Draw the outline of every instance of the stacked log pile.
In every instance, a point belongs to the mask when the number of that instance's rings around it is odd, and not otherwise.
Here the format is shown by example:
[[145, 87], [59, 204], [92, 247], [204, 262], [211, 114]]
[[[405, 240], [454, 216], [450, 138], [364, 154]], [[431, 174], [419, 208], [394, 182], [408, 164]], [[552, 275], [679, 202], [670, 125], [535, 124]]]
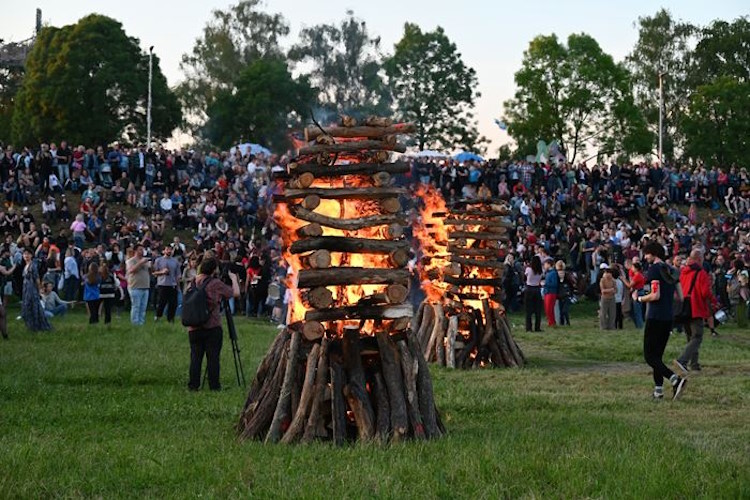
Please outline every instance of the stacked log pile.
[[503, 263], [498, 260], [500, 246], [508, 242], [507, 231], [513, 225], [506, 218], [509, 212], [503, 201], [488, 199], [461, 200], [446, 205], [438, 191], [428, 188], [420, 193], [426, 206], [421, 212], [421, 225], [415, 232], [420, 240], [424, 254], [422, 260], [423, 287], [428, 298], [421, 304], [412, 324], [425, 359], [452, 368], [466, 368], [487, 366], [508, 367], [524, 366], [525, 360], [522, 352], [512, 335], [510, 325], [501, 302]]
[[415, 131], [412, 124], [393, 124], [381, 118], [370, 118], [361, 127], [345, 116], [340, 126], [326, 130], [310, 128], [305, 136], [315, 142], [302, 148], [284, 176], [284, 191], [274, 198], [278, 205], [274, 216], [282, 231], [286, 257], [293, 271], [289, 285], [293, 295], [286, 328], [276, 338], [259, 367], [237, 426], [240, 438], [289, 443], [328, 439], [339, 445], [352, 440], [398, 441], [409, 438], [423, 439], [439, 437], [444, 431], [434, 401], [431, 377], [416, 335], [408, 328], [414, 309], [407, 303], [409, 274], [405, 267], [409, 259], [409, 245], [404, 236], [399, 197], [406, 191], [392, 186], [391, 176], [409, 171], [408, 163], [386, 163], [391, 151], [403, 150], [395, 135]]

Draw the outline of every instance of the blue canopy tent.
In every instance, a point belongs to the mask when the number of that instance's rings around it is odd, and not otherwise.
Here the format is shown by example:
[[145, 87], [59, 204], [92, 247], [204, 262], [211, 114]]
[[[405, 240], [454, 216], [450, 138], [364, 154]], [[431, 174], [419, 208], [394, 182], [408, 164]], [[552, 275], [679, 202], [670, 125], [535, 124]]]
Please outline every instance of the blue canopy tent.
[[454, 156], [455, 160], [460, 162], [475, 161], [485, 161], [482, 157], [474, 153], [467, 152], [463, 152]]

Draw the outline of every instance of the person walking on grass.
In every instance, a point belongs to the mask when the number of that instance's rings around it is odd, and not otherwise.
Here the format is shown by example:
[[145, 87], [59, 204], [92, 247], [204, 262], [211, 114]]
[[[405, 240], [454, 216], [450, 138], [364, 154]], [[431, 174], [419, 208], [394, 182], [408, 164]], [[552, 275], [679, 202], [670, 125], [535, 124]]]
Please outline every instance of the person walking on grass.
[[653, 398], [657, 400], [663, 399], [663, 379], [668, 379], [673, 389], [673, 400], [677, 399], [683, 394], [687, 379], [676, 374], [665, 365], [662, 359], [670, 336], [673, 320], [673, 311], [675, 294], [681, 299], [682, 293], [679, 281], [668, 265], [664, 262], [665, 254], [664, 248], [657, 241], [651, 241], [643, 247], [644, 258], [650, 264], [645, 282], [650, 283], [650, 292], [641, 296], [633, 292], [633, 300], [647, 305], [644, 332], [644, 359], [653, 370], [654, 389]]
[[151, 264], [148, 258], [144, 256], [144, 246], [140, 243], [135, 246], [133, 257], [126, 261], [126, 272], [128, 283], [128, 290], [131, 302], [131, 323], [134, 325], [144, 325], [150, 287], [150, 268]]
[[544, 262], [545, 277], [544, 278], [544, 306], [545, 314], [547, 317], [548, 326], [552, 328], [556, 328], [555, 313], [555, 306], [557, 302], [559, 283], [559, 277], [552, 258], [547, 258]]
[[568, 277], [566, 273], [566, 267], [564, 261], [558, 260], [555, 264], [555, 268], [558, 275], [559, 282], [557, 299], [558, 303], [560, 322], [562, 326], [566, 325], [570, 326], [570, 319], [569, 315], [572, 293], [572, 288], [568, 281]]
[[602, 270], [602, 275], [599, 282], [600, 290], [600, 308], [599, 317], [601, 330], [611, 330], [615, 329], [616, 311], [616, 284], [611, 270], [606, 263], [602, 263], [600, 267]]
[[684, 300], [690, 302], [691, 319], [684, 324], [686, 334], [688, 342], [683, 352], [674, 362], [682, 376], [687, 376], [688, 370], [700, 371], [701, 367], [699, 363], [699, 350], [703, 339], [704, 323], [709, 317], [711, 294], [711, 278], [703, 267], [704, 256], [701, 250], [693, 250], [690, 255], [686, 266], [681, 269], [680, 284], [686, 294]]
[[84, 280], [84, 285], [83, 298], [86, 304], [89, 315], [89, 324], [97, 324], [99, 321], [99, 310], [101, 303], [100, 290], [101, 278], [99, 274], [99, 267], [96, 262], [92, 262], [89, 266], [87, 273]]
[[540, 287], [543, 276], [543, 272], [541, 260], [536, 254], [532, 259], [530, 266], [526, 267], [525, 272], [525, 284], [524, 299], [526, 318], [526, 332], [532, 332], [532, 314], [534, 317], [534, 331], [541, 332], [541, 322], [542, 302], [541, 289]]

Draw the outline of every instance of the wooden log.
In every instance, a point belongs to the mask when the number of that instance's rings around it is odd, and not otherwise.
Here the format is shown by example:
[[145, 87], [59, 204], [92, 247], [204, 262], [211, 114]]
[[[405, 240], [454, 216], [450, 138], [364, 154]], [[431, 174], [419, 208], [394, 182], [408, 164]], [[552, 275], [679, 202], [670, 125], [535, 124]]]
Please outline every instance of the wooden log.
[[323, 233], [322, 228], [319, 223], [312, 223], [297, 229], [296, 234], [301, 237], [317, 237], [322, 236]]
[[334, 127], [327, 127], [322, 130], [317, 127], [309, 127], [305, 129], [305, 136], [307, 140], [313, 140], [322, 135], [328, 135], [333, 137], [356, 138], [360, 137], [373, 139], [377, 139], [387, 135], [408, 134], [416, 132], [416, 126], [411, 123], [399, 123], [387, 127], [375, 126]]
[[376, 116], [372, 115], [374, 116], [369, 116], [365, 119], [364, 124], [368, 126], [379, 127], [389, 127], [393, 126], [393, 120], [386, 117]]
[[457, 255], [476, 256], [480, 256], [497, 257], [498, 251], [494, 249], [486, 248], [464, 248], [454, 243], [448, 245], [448, 252]]
[[445, 346], [447, 330], [445, 317], [442, 322], [442, 327], [435, 344], [435, 357], [436, 363], [440, 366], [446, 366], [446, 351]]
[[485, 286], [502, 287], [502, 278], [459, 278], [448, 276], [444, 276], [444, 282], [450, 284], [458, 286]]
[[356, 141], [333, 144], [328, 144], [312, 145], [303, 147], [298, 150], [298, 156], [337, 153], [347, 153], [352, 152], [356, 153], [368, 151], [393, 151], [401, 153], [406, 152], [406, 146], [402, 144], [379, 140], [364, 140], [362, 141]]
[[474, 319], [473, 312], [468, 322], [469, 332], [470, 330], [469, 340], [465, 345], [457, 359], [457, 367], [464, 369], [470, 367], [471, 361], [471, 355], [478, 346], [479, 341], [480, 341], [476, 323]]
[[376, 439], [381, 442], [385, 442], [389, 440], [390, 436], [390, 409], [389, 398], [384, 379], [382, 373], [378, 371], [374, 375], [374, 390], [375, 400], [377, 405], [376, 410]]
[[325, 287], [318, 287], [307, 291], [302, 294], [303, 302], [310, 307], [316, 309], [324, 309], [330, 307], [333, 303], [333, 295], [332, 291]]
[[307, 358], [305, 374], [300, 397], [296, 412], [289, 426], [283, 436], [281, 442], [287, 444], [291, 443], [299, 438], [304, 429], [304, 425], [307, 419], [313, 399], [315, 378], [319, 355], [320, 345], [314, 344]]
[[511, 354], [517, 366], [524, 366], [526, 360], [520, 348], [515, 341], [510, 331], [510, 326], [507, 320], [503, 315], [497, 314], [499, 325], [504, 336]]
[[447, 336], [448, 338], [446, 356], [446, 366], [450, 368], [455, 368], [456, 366], [455, 352], [456, 346], [456, 339], [458, 331], [458, 326], [459, 320], [458, 316], [450, 316], [448, 324]]
[[382, 238], [389, 239], [397, 239], [403, 236], [404, 232], [404, 228], [399, 224], [393, 223], [384, 227], [380, 230], [380, 234]]
[[400, 248], [393, 251], [389, 254], [389, 260], [392, 266], [400, 268], [406, 266], [409, 261], [409, 253], [408, 249], [404, 248]]
[[427, 363], [424, 359], [417, 339], [413, 332], [407, 332], [407, 345], [412, 358], [417, 360], [418, 368], [416, 376], [417, 386], [417, 393], [420, 413], [422, 417], [425, 433], [427, 438], [435, 438], [441, 436], [441, 431], [438, 424], [439, 417], [434, 399], [434, 395], [431, 377]]
[[409, 328], [411, 322], [411, 318], [400, 318], [393, 321], [391, 325], [391, 331], [398, 332], [403, 332]]
[[347, 115], [341, 115], [340, 118], [340, 123], [342, 127], [355, 127], [358, 123], [357, 119], [351, 116]]
[[406, 437], [408, 433], [409, 427], [403, 379], [397, 347], [390, 338], [387, 332], [381, 331], [376, 333], [376, 337], [379, 347], [382, 371], [388, 392], [390, 411], [390, 419], [392, 430], [392, 440], [399, 441]]
[[433, 325], [433, 329], [424, 352], [424, 360], [430, 362], [435, 356], [435, 347], [437, 342], [441, 341], [445, 334], [444, 325], [444, 313], [441, 303], [434, 304], [435, 316], [435, 320]]
[[389, 304], [399, 304], [404, 302], [408, 297], [409, 290], [407, 286], [402, 285], [398, 284], [394, 284], [386, 287], [385, 292], [386, 297]]
[[303, 264], [308, 267], [314, 269], [323, 269], [331, 267], [331, 253], [327, 250], [318, 250], [313, 252], [309, 255], [305, 256], [301, 259]]
[[500, 219], [469, 219], [447, 218], [442, 220], [443, 225], [450, 226], [481, 226], [485, 227], [510, 228], [514, 228], [516, 224]]
[[382, 171], [391, 174], [401, 174], [410, 172], [410, 165], [405, 162], [396, 162], [394, 163], [353, 163], [346, 165], [322, 165], [314, 163], [299, 164], [293, 163], [289, 165], [289, 171], [293, 174], [310, 173], [316, 178], [330, 178], [348, 175], [372, 175]]
[[300, 270], [298, 277], [298, 288], [302, 289], [307, 288], [313, 288], [323, 286], [344, 286], [369, 284], [378, 285], [401, 284], [407, 286], [410, 276], [408, 270], [398, 269], [378, 269], [346, 267], [344, 268], [316, 269], [317, 270]]
[[383, 212], [387, 214], [395, 214], [401, 212], [401, 203], [397, 197], [393, 197], [389, 198], [386, 198], [380, 201], [380, 207]]
[[274, 374], [286, 341], [290, 338], [290, 332], [286, 329], [277, 335], [267, 352], [257, 370], [254, 378], [243, 409], [243, 413], [249, 408], [251, 404], [256, 403], [264, 385]]
[[374, 173], [371, 177], [373, 185], [377, 187], [385, 187], [390, 186], [392, 182], [392, 176], [387, 172], [380, 171], [375, 174]]
[[312, 173], [308, 172], [302, 172], [297, 176], [289, 180], [288, 187], [299, 189], [304, 189], [308, 188], [314, 183], [315, 177]]
[[458, 231], [447, 232], [449, 240], [468, 239], [481, 240], [510, 241], [508, 236], [500, 233], [484, 232]]
[[478, 205], [488, 206], [494, 209], [510, 210], [507, 206], [507, 202], [504, 200], [496, 198], [465, 198], [446, 203], [446, 206], [451, 207]]
[[365, 306], [357, 304], [356, 305], [320, 310], [313, 310], [305, 312], [305, 321], [332, 321], [352, 319], [366, 320], [369, 319], [388, 319], [411, 318], [414, 312], [411, 304]]
[[503, 356], [497, 341], [496, 334], [495, 324], [493, 320], [493, 313], [490, 307], [488, 299], [482, 299], [482, 305], [485, 321], [485, 334], [482, 343], [488, 347], [491, 353], [491, 359], [496, 366], [505, 366], [506, 360]]
[[466, 258], [455, 256], [450, 257], [451, 262], [471, 266], [482, 268], [504, 269], [504, 263], [498, 261], [486, 260], [482, 260]]
[[305, 319], [306, 321], [304, 325], [303, 324], [302, 334], [305, 339], [309, 341], [314, 341], [323, 337], [325, 333], [325, 329], [323, 325], [318, 321], [311, 320], [306, 317]]
[[279, 361], [274, 367], [273, 376], [263, 386], [256, 403], [253, 403], [243, 415], [240, 424], [240, 429], [239, 440], [258, 438], [264, 436], [272, 422], [276, 407], [277, 407], [285, 374], [290, 341], [286, 340], [283, 345]]
[[417, 336], [420, 347], [420, 353], [425, 351], [433, 328], [436, 315], [434, 307], [428, 301], [424, 301], [425, 306], [422, 318], [417, 328]]
[[317, 435], [317, 430], [320, 425], [322, 420], [321, 413], [321, 409], [325, 399], [325, 391], [327, 383], [328, 374], [328, 353], [329, 339], [323, 338], [320, 345], [319, 354], [317, 362], [313, 401], [310, 408], [310, 411], [302, 438], [303, 443], [311, 442]]
[[494, 333], [500, 352], [502, 358], [503, 366], [510, 367], [518, 366], [513, 356], [507, 339], [504, 334], [502, 326], [499, 320], [499, 310], [495, 309], [491, 310], [492, 318], [492, 322], [494, 326]]
[[[347, 200], [371, 200], [388, 199], [408, 193], [405, 188], [395, 187], [375, 187], [353, 188], [319, 188], [300, 189], [286, 189], [283, 194], [278, 194], [273, 196], [273, 201], [278, 202], [287, 202], [297, 199], [303, 199], [312, 195], [317, 195], [320, 199]], [[314, 209], [307, 206], [303, 208]]]
[[304, 208], [299, 205], [291, 205], [289, 208], [290, 213], [297, 218], [310, 222], [318, 223], [319, 225], [341, 230], [354, 231], [365, 228], [389, 224], [396, 224], [405, 223], [404, 217], [399, 215], [376, 215], [350, 219], [343, 219], [326, 216]]
[[321, 199], [318, 195], [311, 194], [306, 196], [305, 196], [300, 204], [300, 206], [308, 210], [313, 210], [320, 205]]
[[466, 210], [458, 209], [452, 209], [448, 212], [443, 211], [439, 212], [433, 212], [432, 216], [437, 218], [448, 217], [449, 215], [460, 216], [476, 216], [488, 219], [505, 219], [509, 213], [505, 211], [485, 210], [476, 210], [470, 209]]
[[419, 367], [418, 361], [411, 356], [406, 342], [402, 340], [397, 343], [401, 364], [401, 368], [404, 378], [404, 388], [406, 396], [406, 405], [409, 422], [415, 438], [420, 439], [425, 439], [426, 435], [419, 405], [416, 379]]
[[353, 413], [357, 425], [359, 440], [368, 441], [374, 437], [375, 427], [375, 415], [366, 390], [365, 376], [361, 358], [359, 342], [359, 327], [345, 327], [343, 334], [343, 356], [348, 382], [344, 389], [344, 394]]
[[406, 250], [408, 253], [408, 242], [404, 241], [388, 241], [360, 238], [354, 238], [335, 236], [323, 236], [319, 237], [295, 241], [290, 247], [290, 252], [293, 254], [305, 253], [317, 250], [327, 250], [333, 252], [363, 253], [380, 254], [390, 254], [398, 250]]
[[272, 421], [265, 439], [266, 444], [276, 442], [281, 438], [281, 429], [284, 421], [290, 419], [291, 405], [291, 395], [292, 385], [300, 344], [301, 334], [295, 330], [291, 337], [291, 341], [287, 358], [285, 372], [282, 386]]
[[346, 404], [343, 391], [346, 384], [346, 379], [343, 367], [339, 362], [334, 361], [330, 361], [331, 397], [332, 425], [333, 440], [336, 445], [342, 445], [346, 439]]

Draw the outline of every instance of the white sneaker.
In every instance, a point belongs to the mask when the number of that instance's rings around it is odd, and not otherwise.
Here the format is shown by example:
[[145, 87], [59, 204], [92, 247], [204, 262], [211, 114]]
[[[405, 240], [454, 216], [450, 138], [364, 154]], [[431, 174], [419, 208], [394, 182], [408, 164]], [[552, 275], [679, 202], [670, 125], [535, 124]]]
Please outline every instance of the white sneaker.
[[282, 329], [286, 328], [286, 325], [284, 324], [279, 324], [278, 326], [277, 324], [277, 329]]

